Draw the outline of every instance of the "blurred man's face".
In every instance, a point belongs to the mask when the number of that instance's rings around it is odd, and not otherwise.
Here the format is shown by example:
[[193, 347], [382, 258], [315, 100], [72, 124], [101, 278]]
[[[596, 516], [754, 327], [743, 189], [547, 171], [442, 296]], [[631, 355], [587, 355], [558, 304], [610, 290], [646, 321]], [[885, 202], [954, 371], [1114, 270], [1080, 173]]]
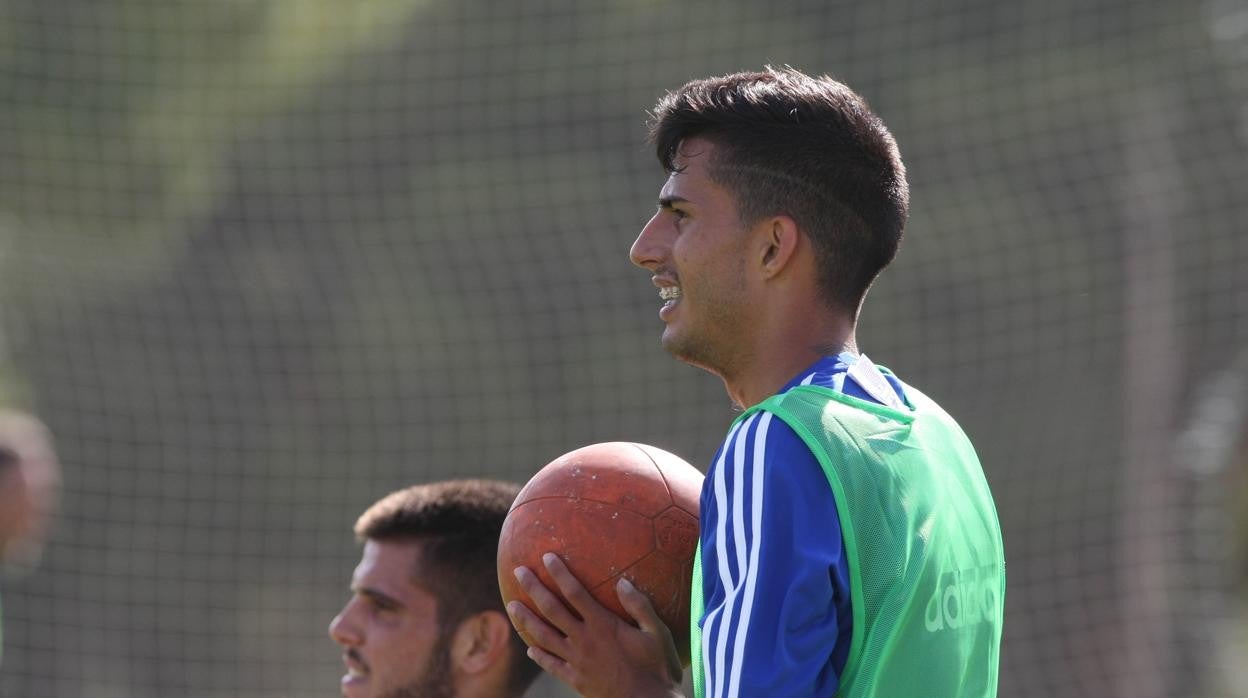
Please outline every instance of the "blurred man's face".
[[343, 649], [343, 660], [347, 671], [341, 680], [342, 694], [350, 698], [438, 698], [454, 696], [449, 657], [449, 635], [443, 638], [437, 617], [438, 605], [435, 597], [412, 581], [418, 577], [422, 544], [418, 542], [379, 542], [370, 540], [365, 543], [362, 558], [354, 573], [351, 586], [352, 596], [330, 625], [329, 634]]
[[42, 539], [55, 506], [60, 482], [60, 467], [43, 426], [34, 420], [24, 416], [0, 415], [0, 558], [7, 552], [19, 552], [24, 544], [36, 549]]

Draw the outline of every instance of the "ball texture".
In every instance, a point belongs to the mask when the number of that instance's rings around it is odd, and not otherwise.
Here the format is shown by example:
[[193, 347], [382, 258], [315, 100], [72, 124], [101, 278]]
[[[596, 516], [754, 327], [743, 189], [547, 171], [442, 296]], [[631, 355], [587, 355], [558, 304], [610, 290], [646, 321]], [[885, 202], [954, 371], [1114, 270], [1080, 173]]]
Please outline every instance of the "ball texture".
[[[699, 534], [699, 500], [703, 477], [697, 469], [673, 454], [649, 445], [621, 442], [593, 444], [564, 454], [543, 468], [521, 489], [502, 527], [498, 553], [498, 575], [503, 601], [519, 600], [538, 613], [514, 577], [513, 570], [522, 564], [536, 573], [547, 588], [558, 595], [559, 590], [541, 562], [542, 554], [554, 551], [597, 600], [625, 620], [632, 619], [619, 603], [615, 588], [618, 578], [625, 577], [650, 598], [657, 613], [671, 630], [683, 662], [688, 665], [690, 587], [693, 561]], [[532, 644], [532, 639], [521, 633], [526, 643]]]

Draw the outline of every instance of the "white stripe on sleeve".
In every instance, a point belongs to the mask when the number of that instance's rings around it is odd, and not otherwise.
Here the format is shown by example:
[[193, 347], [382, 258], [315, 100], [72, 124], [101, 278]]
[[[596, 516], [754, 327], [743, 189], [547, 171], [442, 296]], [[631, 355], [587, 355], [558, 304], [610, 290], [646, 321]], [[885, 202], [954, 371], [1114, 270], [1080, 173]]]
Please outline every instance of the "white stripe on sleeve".
[[[734, 425], [726, 438], [715, 467], [714, 489], [716, 506], [716, 557], [720, 587], [731, 588], [731, 576], [726, 555], [721, 553], [726, 541], [726, 525], [727, 517], [723, 515], [727, 508], [727, 500], [725, 470], [725, 461], [737, 435], [741, 429], [749, 420]], [[705, 688], [706, 695], [714, 696], [714, 686], [719, 683], [710, 665], [719, 666], [723, 661], [712, 662], [715, 633], [713, 629], [717, 625], [723, 606], [712, 610], [707, 616], [703, 625], [704, 631], [702, 639], [703, 672], [706, 683]]]
[[[767, 431], [772, 419], [771, 413], [759, 412], [743, 422], [740, 429], [730, 434], [723, 449], [715, 483], [717, 514], [717, 556], [720, 586], [724, 591], [722, 604], [708, 615], [704, 627], [703, 648], [706, 665], [706, 694], [715, 698], [726, 698], [737, 693], [744, 660], [744, 648], [754, 601], [753, 596], [757, 580], [763, 493], [763, 481]], [[730, 507], [723, 459], [731, 448], [733, 455], [732, 462], [733, 484]], [[731, 555], [737, 562], [737, 574], [734, 580], [727, 561]], [[732, 545], [726, 539], [727, 519], [732, 516]], [[752, 453], [747, 453], [746, 445], [750, 431], [755, 433]], [[747, 521], [745, 497], [750, 496], [750, 515]], [[728, 653], [730, 637], [733, 647]]]
[[763, 536], [761, 530], [764, 487], [765, 479], [764, 475], [766, 436], [773, 416], [769, 411], [761, 418], [755, 437], [753, 460], [753, 476], [751, 484], [751, 522], [750, 531], [752, 535], [747, 566], [745, 576], [745, 586], [742, 607], [737, 625], [734, 648], [731, 662], [732, 666], [727, 696], [736, 696], [742, 668], [745, 661], [745, 643], [748, 633], [752, 612], [759, 565], [759, 550]]

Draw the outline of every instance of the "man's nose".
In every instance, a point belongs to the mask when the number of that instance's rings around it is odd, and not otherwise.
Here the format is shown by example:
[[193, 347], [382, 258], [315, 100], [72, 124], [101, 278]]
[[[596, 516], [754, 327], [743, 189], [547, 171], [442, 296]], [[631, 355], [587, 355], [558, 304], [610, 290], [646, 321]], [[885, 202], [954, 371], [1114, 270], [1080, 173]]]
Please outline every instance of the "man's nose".
[[345, 647], [352, 647], [357, 646], [362, 642], [358, 631], [350, 620], [349, 613], [351, 606], [350, 601], [336, 617], [332, 619], [328, 629], [329, 636], [336, 642]]
[[660, 263], [663, 258], [663, 243], [658, 230], [659, 223], [663, 212], [659, 211], [650, 219], [639, 233], [630, 250], [630, 260], [636, 265], [643, 268], [654, 270]]

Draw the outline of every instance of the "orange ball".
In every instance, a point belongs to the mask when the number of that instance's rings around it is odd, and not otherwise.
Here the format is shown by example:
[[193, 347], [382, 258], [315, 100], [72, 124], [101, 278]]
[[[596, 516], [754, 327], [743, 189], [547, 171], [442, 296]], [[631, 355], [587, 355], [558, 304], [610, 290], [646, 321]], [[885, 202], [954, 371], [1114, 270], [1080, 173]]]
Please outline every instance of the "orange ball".
[[[689, 610], [693, 560], [699, 536], [699, 502], [703, 476], [697, 469], [673, 454], [648, 445], [622, 442], [592, 444], [560, 456], [537, 473], [519, 493], [501, 530], [498, 554], [499, 587], [506, 603], [516, 598], [541, 615], [517, 583], [512, 571], [519, 566], [528, 566], [555, 595], [560, 592], [540, 560], [543, 553], [555, 552], [597, 600], [625, 620], [632, 619], [619, 603], [615, 584], [623, 576], [649, 597], [657, 613], [671, 631], [684, 664], [689, 662]], [[532, 646], [532, 638], [521, 632], [524, 641]]]

